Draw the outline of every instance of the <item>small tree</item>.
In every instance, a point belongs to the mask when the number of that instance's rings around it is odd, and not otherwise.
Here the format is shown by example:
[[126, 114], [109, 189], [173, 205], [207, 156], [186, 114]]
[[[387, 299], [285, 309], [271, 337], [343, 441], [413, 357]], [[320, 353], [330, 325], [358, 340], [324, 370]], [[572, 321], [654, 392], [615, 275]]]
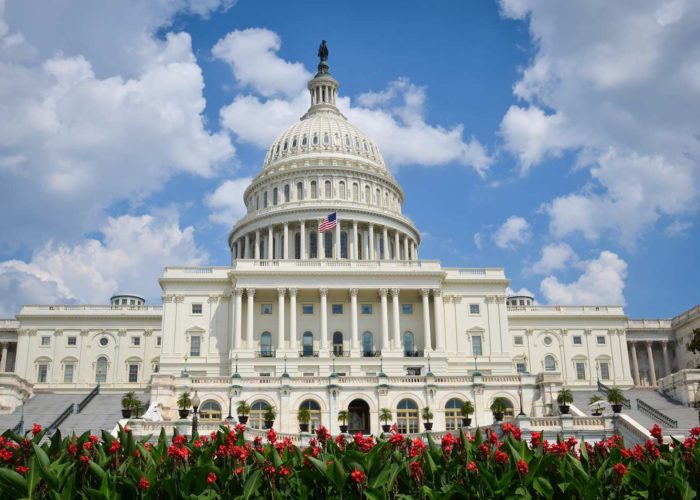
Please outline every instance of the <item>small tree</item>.
[[192, 404], [192, 400], [189, 392], [185, 391], [186, 392], [182, 392], [177, 401], [178, 407], [183, 410], [188, 409], [190, 408]]
[[494, 413], [499, 413], [501, 414], [505, 412], [506, 408], [506, 402], [505, 398], [501, 397], [496, 397], [490, 406], [490, 410]]
[[475, 409], [473, 403], [469, 400], [465, 400], [462, 404], [461, 408], [460, 409], [461, 415], [464, 417], [469, 417], [469, 415], [473, 414]]
[[343, 425], [346, 425], [349, 418], [349, 412], [346, 410], [340, 410], [337, 417], [339, 422]]
[[250, 411], [250, 406], [243, 400], [238, 403], [237, 408], [237, 414], [242, 416], [246, 416], [249, 415]]
[[421, 415], [422, 417], [425, 422], [431, 422], [432, 419], [434, 415], [433, 414], [429, 406], [427, 406], [422, 409]]
[[559, 392], [557, 398], [557, 403], [560, 405], [567, 405], [572, 404], [574, 400], [573, 395], [570, 389], [563, 387]]
[[623, 404], [626, 398], [624, 396], [622, 390], [617, 387], [611, 387], [607, 393], [608, 402], [614, 405], [619, 405]]
[[270, 405], [266, 410], [264, 414], [264, 420], [268, 422], [274, 421], [276, 417], [276, 410], [275, 406]]
[[308, 408], [303, 407], [299, 409], [297, 414], [297, 418], [300, 424], [307, 424], [310, 422], [311, 418], [311, 414]]
[[382, 408], [381, 410], [380, 408], [380, 413], [379, 417], [382, 422], [384, 422], [384, 424], [388, 424], [388, 422], [392, 420], [393, 416], [391, 410], [387, 408]]

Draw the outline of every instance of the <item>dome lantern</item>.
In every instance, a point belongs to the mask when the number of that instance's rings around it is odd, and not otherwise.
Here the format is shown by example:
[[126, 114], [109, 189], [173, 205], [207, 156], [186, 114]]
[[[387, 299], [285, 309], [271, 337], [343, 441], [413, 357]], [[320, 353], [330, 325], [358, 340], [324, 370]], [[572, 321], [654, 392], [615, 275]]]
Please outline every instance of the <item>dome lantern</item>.
[[342, 116], [336, 105], [336, 101], [339, 84], [330, 74], [327, 62], [328, 50], [325, 39], [319, 47], [318, 56], [320, 60], [318, 67], [318, 71], [314, 78], [308, 84], [308, 88], [311, 100], [309, 109], [302, 119], [304, 119], [316, 113], [323, 112], [332, 113]]

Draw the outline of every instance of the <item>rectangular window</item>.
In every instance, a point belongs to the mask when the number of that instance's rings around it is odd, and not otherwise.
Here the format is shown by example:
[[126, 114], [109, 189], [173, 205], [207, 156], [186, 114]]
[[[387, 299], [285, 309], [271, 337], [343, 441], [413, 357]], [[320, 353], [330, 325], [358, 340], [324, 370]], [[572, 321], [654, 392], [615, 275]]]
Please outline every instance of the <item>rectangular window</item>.
[[138, 364], [130, 364], [129, 366], [129, 370], [128, 381], [132, 383], [134, 383], [138, 381]]
[[190, 339], [190, 356], [195, 357], [200, 357], [201, 337], [199, 336], [191, 336]]
[[73, 381], [74, 365], [72, 364], [66, 364], [64, 367], [64, 383], [72, 383]]
[[526, 366], [525, 362], [518, 362], [517, 361], [516, 366], [517, 373], [526, 373]]
[[261, 314], [266, 315], [271, 315], [272, 313], [272, 304], [261, 304]]
[[523, 337], [521, 336], [514, 336], [514, 345], [521, 346], [523, 345]]
[[302, 313], [305, 314], [309, 314], [307, 315], [313, 314], [314, 311], [313, 304], [303, 304], [302, 309]]
[[302, 376], [305, 377], [314, 377], [315, 375], [315, 373], [313, 372], [303, 372]]
[[161, 336], [157, 336], [156, 339], [156, 344], [157, 346], [161, 346], [162, 344], [162, 338]]
[[421, 367], [407, 367], [407, 375], [412, 376], [420, 376], [421, 374]]
[[202, 304], [200, 303], [193, 303], [192, 306], [192, 314], [202, 314]]
[[580, 335], [576, 335], [572, 337], [573, 339], [573, 345], [582, 345], [582, 338]]
[[51, 337], [49, 336], [42, 336], [41, 339], [41, 346], [49, 346], [50, 344]]
[[596, 336], [596, 341], [598, 345], [605, 345], [606, 343], [606, 337], [604, 336]]
[[469, 314], [476, 315], [480, 314], [480, 308], [479, 304], [469, 304]]
[[372, 314], [372, 304], [362, 304], [361, 307], [361, 313], [364, 314]]
[[259, 376], [262, 377], [270, 377], [271, 375], [271, 373], [269, 372], [263, 372], [259, 373]]
[[40, 364], [38, 367], [38, 382], [41, 383], [45, 383], [47, 379], [48, 367], [48, 365], [44, 364]]
[[608, 380], [610, 379], [609, 366], [608, 362], [601, 362], [599, 365], [600, 371], [600, 375], [602, 380]]
[[402, 314], [408, 315], [413, 314], [413, 304], [402, 304]]
[[141, 342], [140, 343], [141, 338], [137, 336], [132, 336], [131, 339], [131, 345], [134, 346], [140, 346]]
[[77, 337], [75, 336], [71, 336], [67, 337], [67, 345], [70, 346], [76, 346], [77, 344]]
[[343, 314], [343, 305], [341, 304], [332, 304], [332, 314]]
[[472, 338], [472, 355], [477, 356], [481, 356], [482, 354], [482, 345], [481, 340], [482, 340], [480, 335], [473, 335]]
[[575, 363], [576, 369], [577, 380], [585, 380], [585, 363], [581, 362], [577, 362]]

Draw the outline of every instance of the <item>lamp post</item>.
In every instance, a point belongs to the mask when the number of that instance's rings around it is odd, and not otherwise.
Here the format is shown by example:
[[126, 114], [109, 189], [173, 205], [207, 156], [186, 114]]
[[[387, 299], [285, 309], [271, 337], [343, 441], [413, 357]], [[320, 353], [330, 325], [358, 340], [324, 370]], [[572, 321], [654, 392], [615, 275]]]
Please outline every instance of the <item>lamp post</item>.
[[518, 416], [525, 416], [525, 414], [523, 410], [523, 393], [522, 386], [521, 384], [518, 388], [519, 401], [520, 405], [520, 410]]
[[474, 357], [475, 366], [474, 370], [475, 374], [478, 373], [477, 358], [476, 354]]
[[524, 363], [525, 367], [525, 373], [529, 373], [527, 361], [528, 361], [527, 355], [524, 355], [523, 358]]
[[700, 424], [700, 385], [699, 383], [696, 387], [694, 398], [695, 399], [694, 404], [695, 407], [698, 411], [698, 419]]
[[228, 393], [229, 399], [229, 410], [228, 414], [226, 418], [227, 422], [229, 422], [233, 421], [232, 410], [232, 400], [235, 394], [235, 391], [232, 385], [229, 389]]
[[197, 434], [198, 413], [198, 409], [200, 405], [200, 399], [198, 396], [197, 391], [195, 391], [195, 394], [192, 400], [193, 413], [192, 428], [192, 435], [193, 437]]

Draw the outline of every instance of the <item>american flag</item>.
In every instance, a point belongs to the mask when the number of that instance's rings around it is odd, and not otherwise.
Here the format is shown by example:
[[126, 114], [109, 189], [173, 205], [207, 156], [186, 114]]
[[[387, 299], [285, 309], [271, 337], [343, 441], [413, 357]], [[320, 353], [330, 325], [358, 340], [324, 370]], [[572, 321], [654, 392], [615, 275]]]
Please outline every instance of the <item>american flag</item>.
[[325, 217], [319, 226], [319, 231], [322, 233], [331, 230], [336, 227], [336, 223], [337, 221], [336, 217], [336, 213], [334, 212]]

